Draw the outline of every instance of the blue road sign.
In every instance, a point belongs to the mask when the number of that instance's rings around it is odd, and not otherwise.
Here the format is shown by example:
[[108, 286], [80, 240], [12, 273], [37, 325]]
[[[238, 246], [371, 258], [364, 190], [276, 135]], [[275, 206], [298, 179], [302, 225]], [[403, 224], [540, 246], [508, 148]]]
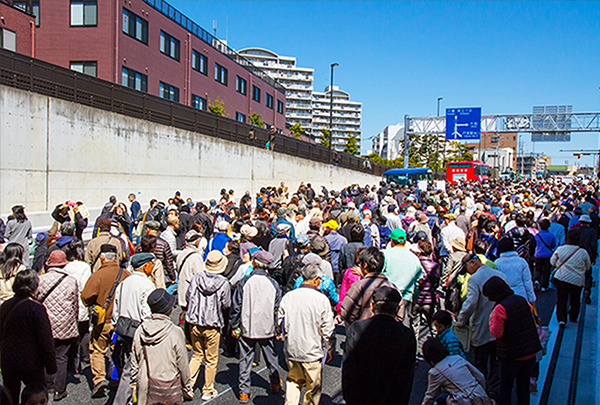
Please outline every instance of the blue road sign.
[[481, 136], [481, 107], [476, 108], [450, 108], [446, 109], [446, 140], [479, 140]]

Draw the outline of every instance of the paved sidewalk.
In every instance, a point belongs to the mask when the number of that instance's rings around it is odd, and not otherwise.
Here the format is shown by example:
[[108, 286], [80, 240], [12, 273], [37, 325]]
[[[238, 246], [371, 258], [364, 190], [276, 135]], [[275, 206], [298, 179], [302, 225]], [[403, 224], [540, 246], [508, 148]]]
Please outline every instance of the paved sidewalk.
[[565, 329], [561, 332], [554, 312], [550, 324], [551, 336], [548, 348], [548, 352], [540, 364], [540, 375], [537, 394], [532, 394], [532, 405], [562, 404], [569, 405], [589, 405], [600, 404], [600, 379], [599, 334], [598, 323], [600, 316], [598, 309], [598, 285], [599, 263], [593, 267], [595, 284], [592, 290], [592, 305], [582, 304], [582, 311], [577, 323], [568, 323]]

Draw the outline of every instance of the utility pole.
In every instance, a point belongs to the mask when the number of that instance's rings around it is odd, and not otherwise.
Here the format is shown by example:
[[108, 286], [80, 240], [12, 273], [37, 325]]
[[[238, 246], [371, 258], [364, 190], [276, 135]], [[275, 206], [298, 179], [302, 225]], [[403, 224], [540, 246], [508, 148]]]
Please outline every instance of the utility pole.
[[[439, 143], [440, 139], [439, 135], [436, 135], [436, 168], [439, 169], [435, 171], [440, 171], [441, 165], [440, 167], [439, 158]], [[442, 97], [438, 97], [437, 100], [437, 117], [441, 116], [440, 115], [440, 103], [443, 99]]]
[[331, 63], [330, 86], [330, 102], [329, 137], [329, 164], [332, 165], [332, 153], [333, 133], [332, 118], [333, 96], [333, 83], [334, 67], [340, 65], [337, 63]]
[[409, 116], [405, 114], [404, 121], [404, 158], [403, 167], [408, 169], [409, 165], [409, 132], [408, 128], [409, 124]]

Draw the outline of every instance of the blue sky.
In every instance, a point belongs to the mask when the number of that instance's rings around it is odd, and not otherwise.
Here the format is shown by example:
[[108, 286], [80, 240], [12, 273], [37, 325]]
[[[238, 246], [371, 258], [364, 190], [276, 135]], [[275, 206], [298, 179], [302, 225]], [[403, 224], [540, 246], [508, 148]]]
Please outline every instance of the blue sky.
[[[337, 61], [335, 84], [351, 94], [352, 99], [363, 103], [362, 135], [364, 152], [370, 145], [370, 138], [388, 125], [401, 122], [405, 114], [416, 117], [436, 114], [437, 97], [443, 97], [442, 108], [482, 106], [482, 114], [529, 113], [534, 105], [573, 105], [573, 112], [600, 111], [600, 51], [600, 2], [541, 2], [476, 1], [460, 2], [438, 1], [215, 1], [171, 0], [170, 3], [210, 32], [216, 19], [219, 38], [227, 38], [231, 48], [262, 47], [283, 55], [296, 57], [299, 66], [314, 68], [314, 89], [320, 91], [329, 84], [329, 65]], [[551, 156], [554, 164], [593, 164], [592, 156], [577, 161], [570, 153], [559, 153], [560, 149], [598, 148], [599, 133], [573, 134], [571, 143], [537, 143], [534, 150]], [[533, 148], [528, 135], [524, 135], [526, 153]]]

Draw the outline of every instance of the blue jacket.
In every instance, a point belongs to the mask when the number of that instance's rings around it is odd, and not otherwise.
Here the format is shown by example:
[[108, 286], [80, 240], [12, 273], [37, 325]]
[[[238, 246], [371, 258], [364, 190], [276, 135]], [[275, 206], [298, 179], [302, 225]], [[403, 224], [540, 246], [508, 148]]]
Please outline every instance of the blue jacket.
[[552, 233], [544, 230], [540, 230], [540, 232], [534, 237], [536, 245], [534, 258], [550, 258], [557, 247], [556, 239]]
[[443, 332], [438, 335], [438, 338], [440, 341], [446, 348], [451, 355], [458, 355], [466, 359], [466, 357], [462, 343], [460, 341], [450, 327]]
[[130, 206], [131, 212], [131, 217], [133, 221], [137, 221], [138, 216], [141, 209], [141, 206], [139, 202], [134, 200], [131, 204], [131, 208]]
[[[322, 276], [321, 282], [317, 290], [321, 292], [328, 297], [333, 306], [337, 305], [339, 298], [335, 285], [332, 279], [326, 276]], [[302, 276], [299, 276], [296, 280], [293, 290], [298, 289], [302, 285], [304, 281]]]
[[549, 230], [549, 232], [553, 234], [555, 238], [556, 242], [556, 247], [559, 247], [565, 244], [565, 230], [564, 226], [557, 222], [551, 222]]
[[287, 220], [283, 217], [278, 217], [276, 221], [270, 225], [270, 230], [273, 237], [277, 236], [277, 228], [276, 230], [277, 225], [282, 224], [286, 224], [290, 225], [289, 236], [290, 241], [294, 244], [296, 243], [295, 229], [294, 228], [293, 224]]
[[217, 250], [222, 253], [226, 245], [231, 239], [226, 233], [222, 232], [217, 232], [209, 241], [204, 253], [204, 259], [205, 261], [207, 256], [210, 251]]

